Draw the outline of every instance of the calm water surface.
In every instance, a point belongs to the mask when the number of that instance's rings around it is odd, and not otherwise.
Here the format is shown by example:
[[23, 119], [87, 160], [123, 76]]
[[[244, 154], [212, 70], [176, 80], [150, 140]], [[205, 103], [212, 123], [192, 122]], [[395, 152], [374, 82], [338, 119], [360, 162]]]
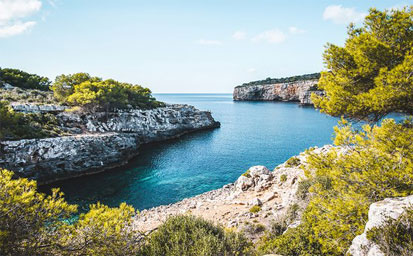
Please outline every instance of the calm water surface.
[[40, 189], [45, 192], [52, 187], [60, 187], [69, 202], [79, 204], [83, 210], [90, 204], [98, 201], [111, 206], [117, 206], [122, 202], [127, 202], [139, 210], [159, 205], [172, 203], [217, 188], [234, 181], [252, 165], [264, 165], [271, 169], [296, 154], [312, 146], [321, 146], [332, 142], [333, 128], [337, 123], [337, 119], [322, 114], [310, 107], [301, 107], [295, 103], [259, 102], [232, 102], [232, 94], [155, 94], [157, 99], [170, 103], [184, 103], [193, 105], [202, 110], [210, 110], [216, 120], [221, 121], [221, 128], [193, 133], [175, 140], [143, 146], [140, 150], [140, 154], [126, 166], [115, 170], [94, 175], [77, 178], [57, 183]]

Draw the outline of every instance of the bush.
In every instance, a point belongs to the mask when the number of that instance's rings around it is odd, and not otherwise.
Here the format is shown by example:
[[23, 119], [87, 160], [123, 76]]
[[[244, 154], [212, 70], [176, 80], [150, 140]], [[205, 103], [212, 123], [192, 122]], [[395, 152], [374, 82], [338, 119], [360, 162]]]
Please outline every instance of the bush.
[[285, 182], [287, 179], [287, 175], [286, 174], [282, 174], [280, 177], [280, 181], [283, 182]]
[[[333, 148], [327, 153], [323, 155], [308, 153], [307, 160], [307, 173], [314, 173], [310, 178], [314, 180], [309, 190], [313, 194], [309, 204], [305, 210], [298, 231], [288, 231], [281, 236], [267, 242], [274, 251], [281, 254], [294, 255], [298, 251], [309, 254], [319, 250], [326, 255], [343, 255], [347, 250], [355, 236], [362, 233], [368, 217], [368, 209], [370, 204], [388, 197], [405, 196], [413, 194], [413, 145], [411, 141], [413, 134], [413, 124], [410, 120], [398, 124], [393, 119], [383, 120], [381, 127], [377, 126], [372, 127], [368, 125], [364, 126], [362, 131], [354, 131], [350, 126], [343, 123], [341, 128], [336, 128], [335, 144], [342, 147], [338, 148]], [[289, 243], [290, 235], [296, 232], [300, 234], [293, 243]], [[347, 149], [345, 154], [341, 153], [343, 147]]]
[[292, 157], [287, 160], [285, 165], [287, 166], [285, 167], [295, 167], [299, 165], [301, 164], [299, 163], [301, 163], [299, 158], [295, 156], [293, 157]]
[[192, 216], [182, 216], [177, 216], [171, 217], [151, 235], [143, 249], [143, 255], [148, 255], [159, 256], [157, 255], [169, 256], [222, 255], [252, 255], [252, 245], [245, 237], [237, 233], [224, 231], [222, 227], [213, 225], [211, 222]]
[[57, 189], [53, 189], [52, 194], [48, 196], [37, 192], [36, 182], [22, 178], [12, 179], [13, 173], [9, 171], [0, 169], [0, 255], [97, 255], [136, 255], [140, 249], [141, 234], [132, 228], [132, 218], [135, 214], [135, 209], [123, 203], [117, 208], [110, 208], [101, 204], [91, 205], [89, 212], [80, 215], [71, 225], [68, 220], [77, 212], [77, 206], [66, 203], [61, 192]]
[[306, 179], [304, 180], [299, 182], [298, 185], [296, 193], [296, 195], [299, 199], [303, 200], [307, 198], [309, 192], [309, 188], [312, 186], [313, 182], [313, 180], [311, 179]]
[[62, 224], [60, 220], [69, 217], [76, 212], [76, 206], [70, 205], [63, 200], [62, 195], [56, 188], [50, 197], [36, 192], [36, 182], [25, 179], [12, 179], [13, 173], [9, 171], [0, 169], [0, 255], [50, 255], [50, 251], [55, 247], [56, 242], [61, 237], [56, 230], [60, 228]]
[[28, 114], [18, 113], [12, 110], [9, 106], [7, 102], [0, 102], [0, 140], [13, 140], [24, 139], [41, 138], [57, 136], [65, 134], [58, 127], [58, 121], [55, 115], [51, 114], [43, 114], [39, 113], [33, 114]]
[[259, 213], [257, 212], [261, 211], [261, 207], [257, 205], [253, 206], [249, 209], [249, 212], [254, 213]]
[[52, 87], [56, 99], [63, 103], [66, 103], [73, 106], [80, 106], [87, 110], [103, 110], [107, 111], [116, 109], [135, 108], [149, 109], [164, 106], [164, 103], [156, 101], [156, 100], [151, 94], [150, 90], [139, 85], [135, 85], [119, 82], [112, 79], [104, 80], [97, 77], [92, 77], [86, 73], [77, 73], [72, 75], [62, 75], [57, 77]]
[[34, 74], [30, 74], [26, 72], [16, 69], [6, 68], [0, 69], [0, 85], [3, 83], [7, 83], [13, 86], [26, 89], [36, 89], [45, 91], [48, 90], [51, 83], [47, 77], [42, 77]]
[[375, 227], [371, 229], [367, 232], [367, 238], [375, 242], [379, 247], [381, 251], [390, 256], [408, 256], [413, 255], [413, 206], [410, 206], [399, 218], [395, 219], [388, 218], [383, 225], [379, 227]]

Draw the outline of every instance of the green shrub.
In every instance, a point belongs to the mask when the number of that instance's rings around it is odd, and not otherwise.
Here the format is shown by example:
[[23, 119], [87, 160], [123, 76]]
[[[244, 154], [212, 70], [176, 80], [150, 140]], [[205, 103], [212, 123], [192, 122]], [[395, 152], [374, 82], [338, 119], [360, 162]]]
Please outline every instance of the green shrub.
[[266, 229], [266, 228], [263, 224], [259, 223], [252, 223], [254, 224], [250, 224], [246, 225], [243, 229], [243, 233], [244, 232], [247, 234], [253, 235], [261, 233], [265, 231]]
[[222, 255], [253, 255], [252, 245], [245, 237], [238, 233], [224, 231], [223, 227], [216, 226], [210, 222], [193, 216], [172, 216], [151, 235], [143, 249], [143, 255], [154, 256], [162, 255], [169, 256]]
[[15, 88], [10, 90], [2, 89], [0, 87], [0, 101], [16, 102], [25, 103], [48, 104], [58, 104], [58, 103], [55, 99], [52, 92], [48, 91], [44, 91], [33, 89], [27, 89]]
[[108, 111], [116, 109], [133, 108], [149, 109], [164, 106], [164, 103], [156, 101], [156, 100], [151, 94], [150, 90], [139, 85], [135, 85], [119, 82], [112, 79], [103, 80], [97, 77], [93, 77], [86, 73], [78, 73], [70, 75], [62, 75], [57, 77], [52, 87], [53, 92], [56, 99], [63, 103], [67, 103], [73, 106], [80, 106], [87, 110], [93, 111], [98, 110], [103, 110]]
[[282, 174], [280, 177], [280, 181], [283, 182], [285, 182], [287, 179], [287, 175], [286, 174]]
[[40, 114], [42, 113], [28, 114], [18, 113], [12, 110], [8, 103], [3, 101], [2, 103], [0, 100], [0, 140], [13, 140], [24, 139], [41, 138], [59, 136], [65, 133], [58, 128], [58, 121], [55, 115], [51, 114]]
[[7, 83], [13, 86], [26, 89], [36, 89], [45, 91], [48, 90], [51, 83], [47, 77], [42, 77], [34, 74], [30, 74], [26, 72], [17, 69], [5, 68], [0, 68], [0, 85], [3, 83]]
[[294, 156], [295, 157], [292, 157], [287, 160], [285, 165], [287, 166], [285, 167], [295, 167], [299, 165], [300, 165], [300, 159], [298, 157]]
[[379, 247], [381, 251], [390, 256], [408, 256], [413, 255], [413, 206], [410, 206], [399, 218], [395, 219], [388, 218], [383, 225], [370, 229], [367, 233], [367, 238], [375, 242]]
[[304, 180], [299, 182], [298, 185], [296, 193], [296, 195], [299, 199], [303, 200], [307, 198], [309, 192], [309, 188], [312, 186], [313, 182], [313, 180], [311, 179], [306, 179]]
[[249, 210], [249, 212], [254, 213], [259, 213], [257, 212], [261, 211], [261, 207], [257, 205], [252, 206]]
[[247, 170], [246, 172], [241, 175], [244, 176], [248, 178], [250, 178], [251, 177], [250, 172], [250, 170]]

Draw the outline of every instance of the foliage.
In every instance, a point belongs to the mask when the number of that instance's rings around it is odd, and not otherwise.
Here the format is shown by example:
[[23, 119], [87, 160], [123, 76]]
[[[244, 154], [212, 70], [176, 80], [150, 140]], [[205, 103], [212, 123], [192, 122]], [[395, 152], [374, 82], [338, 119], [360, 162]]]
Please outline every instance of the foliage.
[[13, 173], [6, 170], [0, 170], [0, 255], [51, 255], [50, 251], [54, 246], [59, 237], [59, 232], [55, 231], [62, 225], [60, 218], [66, 218], [76, 211], [76, 206], [70, 205], [63, 200], [62, 195], [57, 189], [53, 190], [52, 195], [48, 196], [36, 192], [36, 182], [25, 179], [12, 179]]
[[283, 182], [285, 182], [287, 179], [287, 175], [286, 174], [282, 174], [280, 177], [280, 181]]
[[261, 207], [257, 205], [252, 206], [249, 210], [249, 212], [254, 213], [259, 213], [257, 212], [261, 211]]
[[312, 80], [319, 79], [320, 77], [320, 73], [311, 73], [313, 74], [308, 74], [295, 76], [282, 78], [268, 78], [264, 80], [254, 81], [247, 83], [245, 83], [241, 85], [236, 87], [237, 88], [253, 85], [263, 85], [268, 84], [285, 83], [289, 83], [299, 81], [308, 80]]
[[139, 85], [135, 85], [119, 82], [112, 79], [103, 80], [97, 77], [93, 77], [86, 73], [77, 73], [75, 74], [58, 76], [53, 84], [52, 88], [55, 98], [61, 102], [75, 106], [80, 106], [88, 110], [97, 110], [102, 109], [107, 111], [116, 109], [133, 108], [153, 108], [163, 106], [164, 104], [155, 100], [150, 90]]
[[43, 114], [39, 113], [25, 114], [16, 112], [9, 106], [7, 102], [0, 101], [0, 140], [13, 140], [22, 139], [41, 138], [58, 136], [64, 134], [58, 127], [58, 122], [56, 116], [52, 114]]
[[170, 218], [153, 233], [148, 240], [143, 252], [144, 255], [153, 255], [176, 256], [197, 255], [201, 256], [206, 255], [251, 255], [253, 252], [250, 244], [245, 237], [240, 234], [229, 231], [225, 231], [221, 226], [216, 226], [205, 220], [191, 216], [175, 216]]
[[290, 158], [286, 161], [285, 166], [288, 167], [295, 167], [299, 165], [301, 164], [299, 163], [301, 163], [299, 158], [295, 156], [294, 156]]
[[367, 232], [367, 238], [371, 240], [376, 243], [379, 247], [381, 251], [390, 256], [408, 256], [413, 255], [413, 206], [409, 206], [411, 207], [405, 209], [405, 212], [396, 219], [388, 218], [383, 225], [378, 227], [374, 227]]
[[55, 99], [53, 95], [50, 91], [44, 91], [32, 89], [26, 89], [16, 88], [9, 90], [11, 89], [1, 89], [0, 87], [0, 101], [16, 102], [25, 103], [48, 104], [56, 104], [58, 103]]
[[309, 192], [309, 188], [313, 185], [313, 180], [311, 179], [306, 179], [304, 180], [299, 182], [298, 185], [296, 193], [296, 195], [299, 199], [303, 200], [307, 198]]
[[57, 76], [51, 88], [53, 91], [55, 98], [60, 102], [64, 103], [66, 102], [68, 97], [73, 93], [74, 89], [75, 86], [87, 81], [94, 82], [98, 82], [102, 81], [102, 79], [98, 77], [93, 77], [91, 76], [87, 73], [76, 73], [74, 74], [64, 75], [64, 74]]
[[250, 178], [251, 177], [249, 168], [244, 174], [243, 172], [242, 176], [244, 176], [248, 178]]
[[248, 223], [245, 227], [244, 225], [243, 232], [246, 234], [255, 235], [263, 232], [267, 229], [266, 228], [263, 224], [259, 223]]
[[363, 27], [357, 29], [353, 24], [349, 27], [347, 39], [343, 48], [329, 43], [323, 57], [328, 70], [321, 73], [318, 87], [326, 92], [325, 96], [312, 95], [312, 100], [317, 108], [321, 108], [321, 111], [334, 116], [344, 116], [351, 118], [376, 121], [388, 114], [394, 112], [401, 112], [413, 115], [413, 11], [413, 7], [402, 10], [390, 10], [381, 12], [373, 8], [365, 19]]
[[0, 68], [0, 85], [3, 83], [7, 83], [13, 86], [26, 89], [36, 89], [45, 91], [48, 90], [51, 82], [47, 77], [42, 77], [34, 74], [30, 74], [26, 72], [17, 69], [5, 68]]
[[78, 220], [72, 225], [66, 225], [62, 233], [61, 243], [60, 247], [64, 248], [62, 254], [65, 255], [88, 255], [92, 256], [109, 255], [135, 255], [140, 251], [139, 243], [142, 237], [140, 233], [134, 230], [132, 226], [132, 218], [136, 213], [134, 208], [123, 203], [118, 208], [112, 208], [98, 203], [90, 206], [89, 212], [80, 215]]
[[[368, 216], [368, 208], [371, 203], [381, 200], [387, 197], [406, 196], [413, 193], [413, 145], [411, 141], [413, 134], [413, 122], [407, 119], [402, 123], [397, 123], [391, 119], [387, 119], [382, 122], [382, 126], [375, 126], [365, 125], [361, 131], [355, 131], [344, 120], [341, 127], [336, 127], [336, 133], [335, 144], [341, 147], [333, 148], [327, 153], [322, 155], [309, 152], [307, 158], [308, 165], [305, 171], [313, 183], [309, 189], [312, 195], [310, 202], [303, 215], [301, 224], [294, 230], [289, 230], [281, 236], [267, 242], [266, 248], [270, 248], [279, 254], [304, 255], [317, 252], [330, 255], [343, 255], [355, 236], [362, 233]], [[298, 235], [291, 244], [291, 234]]]

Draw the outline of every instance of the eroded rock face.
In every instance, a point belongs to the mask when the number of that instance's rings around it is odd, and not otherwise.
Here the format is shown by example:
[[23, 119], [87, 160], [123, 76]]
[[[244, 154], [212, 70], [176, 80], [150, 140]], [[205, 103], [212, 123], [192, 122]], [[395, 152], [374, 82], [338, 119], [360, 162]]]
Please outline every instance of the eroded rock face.
[[52, 112], [52, 113], [64, 111], [64, 110], [68, 108], [66, 106], [50, 104], [46, 104], [42, 105], [29, 103], [11, 103], [10, 105], [13, 109], [14, 110], [18, 112], [29, 113], [47, 113]]
[[368, 222], [366, 223], [364, 233], [354, 238], [350, 247], [347, 253], [353, 256], [385, 256], [386, 254], [379, 249], [378, 245], [368, 239], [366, 235], [368, 231], [374, 227], [378, 227], [384, 224], [387, 218], [397, 219], [400, 215], [404, 213], [406, 207], [413, 205], [413, 194], [412, 196], [397, 198], [388, 198], [370, 205], [368, 216]]
[[98, 172], [125, 164], [131, 158], [137, 155], [139, 146], [144, 143], [174, 138], [189, 132], [204, 129], [218, 127], [219, 123], [214, 120], [209, 112], [201, 111], [191, 106], [185, 105], [169, 105], [165, 107], [148, 110], [137, 110], [121, 111], [110, 113], [96, 113], [87, 115], [83, 114], [62, 112], [57, 116], [62, 129], [71, 133], [77, 133], [76, 135], [52, 138], [11, 141], [0, 141], [0, 168], [5, 168], [13, 171], [19, 176], [38, 180], [41, 184], [63, 179]]
[[234, 88], [233, 97], [234, 101], [290, 101], [299, 102], [304, 105], [312, 104], [310, 97], [311, 93], [315, 93], [320, 95], [324, 93], [321, 91], [313, 91], [314, 86], [318, 83], [318, 80], [304, 80], [288, 83], [269, 84], [261, 85], [250, 85], [238, 86]]

